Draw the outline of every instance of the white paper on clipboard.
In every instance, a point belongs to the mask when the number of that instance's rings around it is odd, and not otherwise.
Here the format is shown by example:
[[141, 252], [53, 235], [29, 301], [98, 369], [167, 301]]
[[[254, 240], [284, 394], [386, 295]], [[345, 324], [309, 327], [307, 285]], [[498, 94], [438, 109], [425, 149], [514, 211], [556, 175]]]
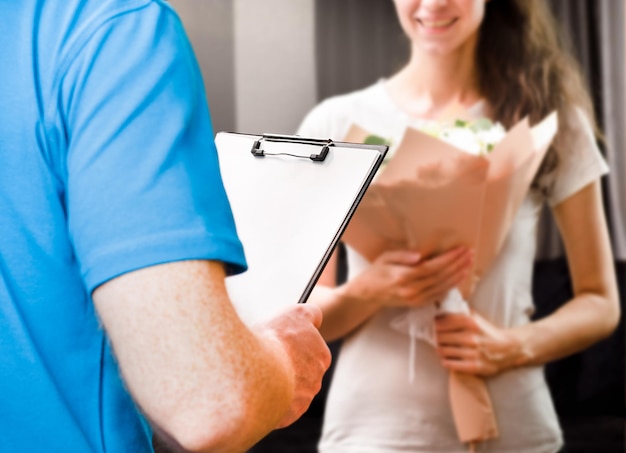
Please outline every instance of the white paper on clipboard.
[[305, 302], [387, 151], [386, 146], [356, 144], [281, 135], [255, 135], [221, 132], [215, 138], [223, 182], [230, 202], [239, 236], [244, 248], [248, 265], [247, 272], [226, 278], [228, 293], [242, 320], [248, 324], [266, 320], [289, 305]]

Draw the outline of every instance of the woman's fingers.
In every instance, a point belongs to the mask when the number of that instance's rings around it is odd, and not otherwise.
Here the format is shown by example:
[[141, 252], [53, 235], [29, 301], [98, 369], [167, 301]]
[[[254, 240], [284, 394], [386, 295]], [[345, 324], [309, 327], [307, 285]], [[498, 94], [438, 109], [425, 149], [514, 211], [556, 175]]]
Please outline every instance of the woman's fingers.
[[458, 247], [429, 259], [423, 260], [421, 264], [415, 269], [416, 273], [416, 276], [423, 278], [434, 275], [439, 275], [443, 273], [457, 271], [468, 266], [473, 258], [473, 252], [465, 247]]
[[436, 336], [437, 344], [441, 347], [455, 347], [478, 348], [480, 343], [479, 336], [472, 332], [467, 331], [463, 331], [445, 332], [444, 333], [436, 332]]
[[424, 299], [431, 301], [440, 301], [444, 298], [448, 291], [457, 286], [468, 276], [472, 260], [472, 253], [466, 249], [460, 248], [423, 262], [414, 268], [410, 275], [406, 275], [413, 282], [415, 292], [424, 294]]
[[520, 356], [524, 354], [524, 349], [519, 338], [509, 331], [497, 327], [476, 313], [471, 315], [447, 314], [436, 317], [436, 333], [437, 351], [441, 358], [443, 366], [449, 370], [485, 376], [492, 376], [512, 367], [519, 363]]
[[448, 266], [444, 268], [442, 272], [447, 278], [452, 278], [463, 275], [461, 276], [466, 277], [470, 270], [474, 260], [474, 255], [472, 251], [467, 251], [467, 253], [464, 253], [456, 257]]
[[463, 270], [450, 272], [446, 275], [439, 278], [435, 277], [429, 277], [429, 279], [423, 282], [430, 284], [423, 291], [429, 299], [431, 299], [435, 302], [441, 302], [447, 295], [450, 290], [460, 285], [462, 281], [466, 278], [469, 272], [468, 270], [462, 269]]
[[447, 313], [439, 315], [435, 319], [435, 328], [438, 333], [442, 333], [463, 330], [478, 331], [475, 319], [470, 315], [455, 313]]
[[482, 376], [489, 376], [494, 374], [493, 367], [486, 365], [479, 360], [469, 359], [460, 360], [448, 359], [443, 359], [442, 362], [443, 367], [451, 371], [460, 373], [477, 375]]
[[451, 281], [439, 281], [441, 282], [436, 282], [431, 286], [424, 289], [424, 285], [416, 284], [410, 291], [410, 297], [406, 297], [406, 306], [422, 306], [431, 303], [438, 303], [444, 300], [450, 290], [456, 286], [459, 282]]
[[445, 360], [455, 360], [457, 361], [462, 360], [479, 361], [480, 355], [476, 349], [457, 347], [459, 346], [439, 346], [437, 349], [438, 354]]
[[441, 301], [451, 289], [459, 285], [467, 276], [469, 272], [473, 254], [465, 247], [458, 247], [424, 261], [420, 254], [414, 251], [398, 250], [383, 253], [372, 266], [370, 276], [365, 283], [376, 293], [380, 293], [380, 300], [382, 305], [395, 306], [418, 306]]
[[403, 298], [406, 306], [419, 306], [431, 303], [438, 303], [444, 300], [447, 296], [450, 290], [458, 286], [467, 276], [467, 271], [459, 273], [452, 273], [446, 276], [432, 276], [420, 279], [413, 279], [410, 283], [406, 285], [399, 291], [399, 295]]
[[405, 250], [393, 250], [381, 254], [377, 261], [381, 261], [387, 264], [392, 264], [404, 266], [415, 266], [420, 262], [422, 258], [420, 253], [415, 251]]
[[450, 371], [487, 376], [494, 373], [494, 369], [492, 365], [484, 360], [481, 354], [480, 341], [480, 337], [473, 332], [466, 330], [449, 332], [437, 332], [437, 352], [441, 359], [442, 366]]

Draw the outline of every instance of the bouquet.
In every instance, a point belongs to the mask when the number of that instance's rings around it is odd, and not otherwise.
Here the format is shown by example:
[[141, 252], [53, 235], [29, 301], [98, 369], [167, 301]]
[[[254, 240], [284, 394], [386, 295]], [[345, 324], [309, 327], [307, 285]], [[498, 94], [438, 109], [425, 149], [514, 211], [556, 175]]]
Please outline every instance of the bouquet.
[[[499, 123], [494, 123], [485, 117], [473, 120], [464, 120], [458, 119], [451, 123], [435, 121], [430, 121], [426, 122], [418, 129], [426, 134], [439, 139], [456, 147], [461, 150], [474, 155], [484, 156], [490, 153], [498, 142], [506, 135], [506, 129]], [[394, 146], [392, 140], [371, 134], [366, 136], [363, 142], [365, 144]], [[379, 175], [390, 160], [394, 153], [388, 153], [378, 172]]]
[[[502, 126], [483, 119], [472, 121], [458, 120], [450, 124], [426, 123], [422, 130], [407, 128], [395, 151], [370, 186], [343, 237], [344, 241], [370, 261], [388, 249], [416, 249], [424, 256], [434, 255], [461, 244], [475, 250], [474, 268], [467, 279], [442, 304], [443, 310], [469, 313], [467, 301], [477, 283], [498, 254], [517, 211], [557, 130], [556, 113], [552, 113], [532, 129], [525, 118], [507, 132]], [[473, 443], [497, 436], [497, 426], [486, 384], [480, 377], [450, 372], [449, 390], [453, 414], [460, 441]], [[427, 330], [438, 308], [425, 307], [410, 310], [404, 318], [395, 320], [393, 327], [405, 331], [413, 338], [418, 337], [428, 340], [433, 334]], [[383, 140], [352, 124], [345, 141], [370, 142]]]

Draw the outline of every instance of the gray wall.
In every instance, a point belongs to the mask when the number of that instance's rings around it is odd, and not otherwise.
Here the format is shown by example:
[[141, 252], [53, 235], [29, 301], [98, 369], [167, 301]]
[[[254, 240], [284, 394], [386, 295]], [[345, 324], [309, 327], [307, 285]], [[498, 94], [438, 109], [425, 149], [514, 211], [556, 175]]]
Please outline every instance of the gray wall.
[[215, 131], [221, 130], [255, 133], [294, 133], [303, 116], [317, 101], [316, 87], [314, 23], [314, 0], [171, 0], [170, 2], [180, 15], [198, 58], [204, 79]]
[[224, 0], [171, 0], [170, 2], [177, 11], [183, 22], [193, 46], [203, 74], [207, 96], [209, 100], [213, 123], [215, 131], [236, 129], [235, 93], [234, 34], [234, 25], [233, 2]]

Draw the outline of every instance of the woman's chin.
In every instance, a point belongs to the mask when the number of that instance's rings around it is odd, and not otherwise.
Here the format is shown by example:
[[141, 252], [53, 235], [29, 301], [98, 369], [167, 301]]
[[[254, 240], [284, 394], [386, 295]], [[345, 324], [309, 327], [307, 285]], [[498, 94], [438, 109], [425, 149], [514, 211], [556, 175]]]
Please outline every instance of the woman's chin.
[[440, 43], [421, 43], [418, 47], [421, 53], [427, 56], [435, 58], [444, 57], [454, 53], [454, 48], [448, 44]]

